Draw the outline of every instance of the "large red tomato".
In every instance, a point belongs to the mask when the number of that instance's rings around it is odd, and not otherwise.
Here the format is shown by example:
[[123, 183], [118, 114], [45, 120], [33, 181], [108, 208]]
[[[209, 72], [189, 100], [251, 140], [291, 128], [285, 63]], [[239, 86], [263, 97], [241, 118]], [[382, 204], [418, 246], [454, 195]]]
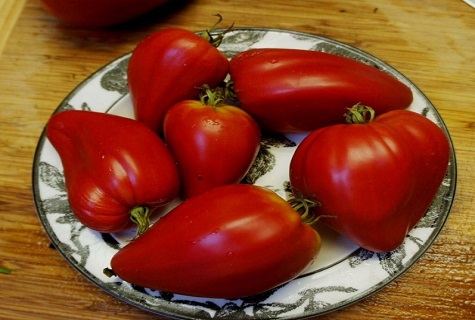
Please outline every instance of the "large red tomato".
[[443, 131], [429, 119], [417, 113], [405, 110], [395, 110], [375, 118], [374, 122], [357, 124], [329, 126], [318, 130], [307, 136], [298, 147], [292, 159], [290, 167], [290, 181], [295, 193], [320, 202], [321, 206], [316, 208], [316, 214], [325, 216], [319, 220], [330, 226], [362, 247], [371, 250], [384, 252], [393, 250], [401, 244], [407, 234], [421, 218], [430, 205], [445, 176], [448, 165], [450, 150], [449, 142]]
[[138, 233], [143, 232], [148, 226], [148, 218], [152, 210], [168, 203], [178, 195], [179, 187], [179, 175], [175, 161], [163, 142], [154, 132], [138, 121], [109, 114], [85, 111], [71, 110], [54, 114], [47, 125], [46, 135], [57, 151], [62, 161], [69, 203], [73, 213], [87, 227], [102, 232], [117, 232], [131, 227], [134, 220], [139, 226]]
[[163, 291], [188, 295], [221, 298], [238, 298], [258, 294], [284, 283], [298, 276], [316, 257], [320, 249], [321, 239], [315, 230], [303, 222], [301, 218], [286, 201], [270, 190], [253, 185], [234, 184], [219, 187], [185, 201], [156, 222], [149, 230], [116, 253], [110, 262], [113, 272], [124, 280], [137, 285]]

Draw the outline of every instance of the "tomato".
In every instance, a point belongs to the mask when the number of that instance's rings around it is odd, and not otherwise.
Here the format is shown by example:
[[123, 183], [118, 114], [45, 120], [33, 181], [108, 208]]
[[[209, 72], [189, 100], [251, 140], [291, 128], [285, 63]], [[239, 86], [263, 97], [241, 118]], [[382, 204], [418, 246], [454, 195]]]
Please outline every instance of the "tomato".
[[268, 130], [287, 133], [312, 131], [325, 126], [344, 122], [343, 115], [348, 108], [358, 103], [371, 106], [379, 114], [395, 109], [404, 109], [410, 105], [413, 98], [412, 91], [404, 84], [390, 75], [372, 66], [344, 57], [322, 52], [291, 49], [253, 49], [243, 52], [232, 58], [230, 64], [231, 79], [234, 83], [234, 89], [242, 108], [252, 115], [262, 127]]
[[344, 124], [325, 127], [309, 134], [297, 148], [290, 165], [290, 182], [295, 193], [303, 197], [312, 198], [322, 205], [316, 209], [316, 214], [324, 216], [320, 220], [365, 249], [382, 252], [391, 251], [400, 245], [407, 234], [426, 212], [434, 198], [446, 174], [450, 153], [450, 147], [448, 139], [442, 130], [434, 123], [422, 115], [408, 110], [395, 110], [379, 116], [369, 123]]
[[219, 92], [208, 89], [203, 92], [202, 100], [187, 100], [177, 103], [167, 111], [164, 121], [164, 136], [166, 142], [177, 162], [181, 176], [182, 196], [188, 198], [202, 193], [212, 188], [226, 184], [239, 183], [247, 173], [256, 158], [260, 145], [260, 130], [253, 118], [240, 108], [225, 104], [219, 96]]
[[58, 153], [62, 161], [68, 198], [71, 209], [80, 222], [91, 229], [102, 232], [116, 232], [132, 227], [134, 220], [138, 225], [138, 233], [143, 232], [148, 226], [149, 215], [155, 208], [165, 205], [177, 196], [179, 189], [179, 177], [177, 168], [174, 160], [164, 143], [156, 134], [138, 121], [109, 114], [85, 111], [71, 110], [54, 114], [47, 124], [46, 135]]
[[224, 80], [228, 72], [229, 63], [225, 55], [212, 44], [213, 40], [206, 39], [192, 32], [178, 28], [168, 28], [157, 31], [144, 40], [136, 47], [131, 56], [128, 67], [128, 84], [136, 118], [158, 133], [162, 133], [162, 122], [166, 110], [174, 104], [183, 100], [194, 99], [198, 97], [199, 87], [205, 84], [216, 87]]
[[236, 184], [221, 186], [187, 200], [176, 207], [157, 222], [142, 235], [117, 252], [111, 260], [112, 271], [122, 279], [133, 284], [162, 291], [195, 296], [222, 298], [238, 298], [254, 295], [273, 288], [298, 276], [316, 257], [320, 248], [321, 240], [316, 231], [303, 222], [301, 218], [286, 201], [270, 190], [253, 185]]
[[40, 0], [43, 8], [59, 19], [75, 26], [88, 27], [94, 28], [112, 26], [139, 16], [169, 1], [167, 0], [143, 0], [139, 1], [131, 0], [46, 0]]

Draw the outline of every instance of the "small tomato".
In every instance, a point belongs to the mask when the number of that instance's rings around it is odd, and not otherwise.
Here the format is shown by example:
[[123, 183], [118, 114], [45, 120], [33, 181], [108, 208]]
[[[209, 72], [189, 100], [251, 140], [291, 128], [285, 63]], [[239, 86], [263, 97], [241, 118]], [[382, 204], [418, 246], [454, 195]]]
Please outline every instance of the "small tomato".
[[226, 184], [239, 183], [246, 174], [256, 158], [260, 145], [260, 129], [251, 116], [241, 109], [224, 103], [218, 89], [214, 91], [209, 89], [204, 89], [201, 101], [197, 100], [188, 100], [177, 103], [168, 110], [164, 119], [164, 137], [169, 148], [176, 159], [181, 176], [182, 196], [188, 198], [202, 193], [215, 187]]

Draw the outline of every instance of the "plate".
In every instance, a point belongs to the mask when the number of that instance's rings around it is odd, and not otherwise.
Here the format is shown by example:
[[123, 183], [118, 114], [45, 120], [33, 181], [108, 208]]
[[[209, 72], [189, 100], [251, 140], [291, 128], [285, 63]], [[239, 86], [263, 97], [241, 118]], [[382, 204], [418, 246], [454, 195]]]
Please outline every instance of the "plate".
[[[456, 182], [456, 166], [453, 146], [448, 172], [431, 206], [400, 247], [388, 253], [376, 253], [360, 248], [347, 239], [324, 227], [319, 230], [324, 241], [321, 252], [316, 261], [299, 277], [277, 288], [256, 296], [233, 300], [200, 298], [162, 292], [132, 285], [117, 278], [109, 278], [103, 274], [103, 268], [108, 267], [112, 256], [133, 237], [134, 230], [113, 234], [104, 234], [90, 230], [77, 221], [69, 208], [60, 158], [43, 132], [39, 140], [33, 163], [33, 191], [38, 216], [53, 244], [66, 260], [86, 278], [108, 293], [130, 304], [154, 313], [178, 319], [299, 319], [324, 314], [347, 306], [367, 297], [393, 281], [411, 267], [433, 243], [448, 217], [453, 200]], [[281, 47], [323, 51], [351, 58], [376, 67], [394, 76], [411, 88], [415, 99], [408, 109], [422, 114], [439, 125], [450, 139], [447, 129], [436, 109], [423, 93], [408, 79], [392, 67], [365, 52], [334, 40], [314, 35], [284, 30], [245, 28], [228, 32], [219, 48], [229, 57], [250, 48]], [[56, 111], [71, 109], [91, 110], [134, 118], [133, 110], [127, 87], [126, 71], [130, 53], [106, 65], [84, 81], [64, 99]], [[286, 199], [288, 184], [288, 166], [295, 149], [305, 135], [301, 134], [263, 136], [260, 157], [265, 166], [253, 166], [245, 182], [268, 187]], [[165, 211], [177, 205], [177, 201], [168, 206]]]

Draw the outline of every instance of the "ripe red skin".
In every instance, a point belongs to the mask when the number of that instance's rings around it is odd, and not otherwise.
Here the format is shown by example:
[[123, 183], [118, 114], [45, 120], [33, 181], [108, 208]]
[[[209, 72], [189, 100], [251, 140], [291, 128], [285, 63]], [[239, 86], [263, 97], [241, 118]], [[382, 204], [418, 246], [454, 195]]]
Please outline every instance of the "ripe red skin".
[[270, 190], [258, 186], [237, 184], [218, 187], [210, 191], [185, 201], [163, 217], [142, 235], [117, 252], [111, 260], [112, 270], [122, 279], [134, 284], [162, 291], [188, 295], [215, 298], [239, 298], [261, 293], [295, 278], [314, 260], [320, 249], [321, 239], [314, 229], [303, 223], [300, 215], [295, 212], [286, 201]]
[[260, 145], [260, 129], [253, 119], [244, 111], [240, 108], [222, 103], [215, 107], [208, 105], [204, 105], [201, 101], [193, 100], [188, 100], [176, 104], [168, 110], [165, 116], [164, 125], [164, 135], [166, 143], [177, 161], [181, 177], [182, 195], [185, 199], [202, 193], [220, 185], [238, 183], [243, 179], [256, 158]]
[[290, 133], [312, 131], [328, 125], [344, 123], [345, 110], [358, 103], [371, 106], [378, 115], [396, 109], [404, 109], [410, 105], [413, 98], [412, 91], [405, 85], [390, 75], [376, 68], [348, 58], [316, 51], [289, 49], [253, 49], [236, 55], [230, 62], [230, 72], [241, 107], [254, 117], [261, 127], [271, 131]]
[[198, 97], [198, 88], [205, 84], [213, 88], [219, 85], [228, 74], [229, 62], [224, 54], [202, 37], [192, 32], [178, 28], [168, 28], [157, 31], [145, 39], [136, 47], [131, 56], [128, 67], [128, 85], [137, 120], [141, 121], [154, 131], [160, 133], [162, 132], [162, 123], [165, 112], [174, 104], [184, 100], [194, 99]]
[[72, 110], [54, 114], [47, 125], [46, 132], [47, 137], [58, 153], [62, 162], [69, 203], [72, 211], [80, 222], [91, 229], [102, 232], [118, 232], [134, 226], [130, 218], [130, 210], [138, 206], [144, 206], [152, 210], [169, 202], [177, 196], [179, 189], [179, 176], [175, 162], [162, 140], [152, 131], [137, 121], [109, 114], [85, 111]]
[[43, 7], [51, 14], [63, 21], [74, 26], [94, 28], [106, 27], [121, 23], [139, 16], [169, 1], [167, 0], [142, 0], [140, 1], [132, 0], [45, 0], [40, 0]]
[[389, 112], [376, 118], [374, 122], [367, 124], [336, 125], [320, 129], [307, 136], [297, 148], [290, 165], [290, 182], [295, 192], [306, 197], [314, 198], [322, 204], [316, 209], [317, 215], [327, 215], [333, 217], [322, 217], [319, 221], [328, 225], [365, 249], [380, 252], [391, 251], [401, 245], [406, 235], [416, 224], [428, 209], [436, 194], [446, 173], [450, 154], [449, 140], [438, 126], [420, 114], [405, 110], [398, 110]]

